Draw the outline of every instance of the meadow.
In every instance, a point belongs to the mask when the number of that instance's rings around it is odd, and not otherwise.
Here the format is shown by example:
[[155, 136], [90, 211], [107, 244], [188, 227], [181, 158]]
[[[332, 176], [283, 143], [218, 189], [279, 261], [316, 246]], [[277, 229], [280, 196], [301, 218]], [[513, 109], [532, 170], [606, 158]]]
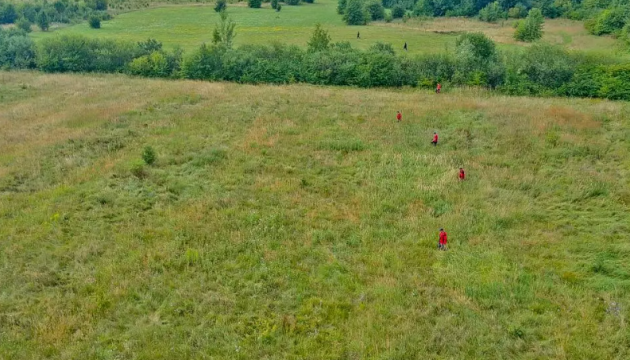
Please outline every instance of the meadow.
[[[149, 80], [113, 75], [51, 75], [33, 72], [0, 72], [0, 345], [0, 358], [13, 359], [588, 359], [627, 359], [630, 355], [630, 263], [630, 204], [629, 103], [584, 99], [507, 97], [480, 90], [448, 89], [441, 96], [425, 90], [332, 88], [306, 85], [262, 86], [186, 81]], [[448, 231], [450, 251], [436, 251], [438, 228]], [[156, 162], [150, 166], [141, 159], [148, 145], [156, 151]], [[437, 148], [429, 143], [434, 130], [442, 137]], [[467, 181], [457, 181], [458, 167], [467, 169]], [[403, 122], [395, 123], [396, 110], [403, 111]]]
[[[509, 48], [526, 45], [513, 41], [513, 20], [491, 25], [474, 19], [456, 18], [412, 19], [404, 23], [399, 19], [392, 22], [373, 22], [365, 26], [347, 26], [336, 11], [337, 2], [333, 0], [323, 0], [297, 6], [284, 6], [278, 14], [266, 3], [259, 9], [249, 9], [244, 2], [228, 5], [228, 12], [237, 24], [236, 45], [253, 44], [266, 44], [277, 42], [305, 47], [316, 24], [321, 23], [335, 42], [348, 41], [356, 48], [365, 50], [377, 42], [391, 43], [398, 52], [412, 54], [437, 53], [454, 48], [457, 36], [466, 31], [481, 31], [497, 42], [500, 48]], [[116, 16], [113, 20], [102, 22], [100, 30], [91, 29], [87, 23], [55, 28], [50, 32], [35, 32], [31, 35], [36, 40], [62, 34], [76, 34], [92, 37], [139, 41], [154, 38], [162, 42], [169, 48], [179, 46], [186, 50], [197, 49], [203, 42], [210, 43], [213, 29], [220, 18], [211, 4], [185, 5], [167, 5], [123, 13]], [[562, 19], [555, 19], [546, 21], [544, 41], [561, 45], [569, 49], [603, 53], [616, 56], [628, 57], [628, 51], [612, 38], [589, 35], [581, 22]], [[403, 51], [404, 42], [408, 42], [408, 52]], [[361, 33], [361, 39], [357, 39], [357, 32]]]

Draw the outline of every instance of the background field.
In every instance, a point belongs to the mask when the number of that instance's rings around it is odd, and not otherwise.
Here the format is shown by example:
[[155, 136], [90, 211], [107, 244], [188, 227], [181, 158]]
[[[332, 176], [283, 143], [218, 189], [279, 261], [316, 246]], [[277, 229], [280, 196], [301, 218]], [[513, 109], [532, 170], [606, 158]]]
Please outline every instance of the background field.
[[[404, 24], [400, 19], [391, 23], [374, 22], [366, 26], [347, 26], [336, 12], [336, 0], [324, 0], [298, 6], [284, 6], [279, 14], [264, 3], [262, 9], [248, 9], [244, 3], [232, 4], [228, 7], [229, 13], [238, 25], [236, 44], [267, 44], [274, 41], [302, 46], [306, 46], [316, 23], [320, 23], [329, 31], [333, 41], [350, 41], [356, 48], [365, 49], [378, 41], [392, 44], [401, 53], [404, 42], [408, 43], [409, 54], [442, 52], [447, 48], [454, 48], [455, 40], [460, 33], [468, 31], [480, 31], [486, 33], [502, 47], [524, 46], [513, 41], [513, 20], [497, 24], [490, 24], [472, 19], [458, 18], [437, 18], [429, 20], [413, 19]], [[102, 29], [90, 29], [87, 23], [57, 29], [49, 33], [35, 32], [32, 37], [39, 39], [60, 34], [78, 34], [93, 37], [99, 37], [138, 41], [154, 38], [162, 42], [168, 47], [178, 45], [187, 50], [196, 48], [203, 42], [211, 42], [212, 31], [219, 18], [212, 5], [184, 5], [166, 6], [129, 12], [118, 15], [113, 20], [102, 23]], [[545, 28], [546, 34], [543, 40], [573, 49], [600, 52], [628, 57], [628, 49], [622, 49], [613, 38], [589, 35], [581, 22], [559, 19], [547, 21]], [[357, 32], [361, 33], [361, 40], [356, 39]]]
[[[39, 73], [0, 73], [0, 290], [0, 358], [111, 359], [516, 359], [624, 359], [629, 357], [630, 257], [629, 127], [627, 103], [588, 100], [503, 97], [465, 90], [438, 95], [415, 90], [366, 90], [304, 86], [259, 86], [183, 81], [158, 81], [117, 76], [44, 75]], [[445, 227], [450, 237], [450, 252], [435, 251], [438, 227]], [[159, 158], [154, 166], [141, 166], [140, 157], [145, 145], [154, 146]], [[436, 149], [428, 144], [433, 130], [440, 132], [442, 142]], [[456, 179], [458, 166], [467, 168], [469, 179], [461, 184]], [[403, 110], [403, 123], [394, 123], [395, 110]]]

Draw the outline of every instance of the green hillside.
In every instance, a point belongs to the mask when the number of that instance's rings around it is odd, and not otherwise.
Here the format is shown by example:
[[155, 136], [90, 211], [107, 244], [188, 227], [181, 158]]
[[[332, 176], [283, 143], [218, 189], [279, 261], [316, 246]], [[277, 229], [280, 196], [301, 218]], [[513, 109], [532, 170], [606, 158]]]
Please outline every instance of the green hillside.
[[[451, 90], [439, 95], [423, 90], [367, 90], [310, 86], [253, 86], [222, 83], [136, 79], [123, 76], [48, 75], [28, 72], [0, 72], [0, 315], [0, 359], [620, 359], [629, 358], [630, 274], [628, 237], [630, 222], [628, 103], [581, 99], [504, 97], [478, 90]], [[436, 251], [438, 229], [444, 227], [449, 235], [449, 252]], [[145, 164], [147, 145], [155, 151], [155, 164]], [[457, 168], [465, 167], [468, 179], [458, 182]], [[434, 130], [441, 136], [437, 148], [429, 143]], [[403, 122], [395, 123], [396, 110], [402, 110]]]

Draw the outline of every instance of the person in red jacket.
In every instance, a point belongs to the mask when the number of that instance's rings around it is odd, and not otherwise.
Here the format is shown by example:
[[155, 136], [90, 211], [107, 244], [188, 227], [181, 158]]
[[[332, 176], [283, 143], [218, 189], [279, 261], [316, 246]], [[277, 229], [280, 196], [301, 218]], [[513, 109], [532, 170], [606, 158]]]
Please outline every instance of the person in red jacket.
[[438, 141], [438, 135], [435, 131], [434, 133], [432, 143], [435, 147], [437, 145]]
[[441, 89], [442, 87], [440, 83], [437, 83], [436, 92], [437, 94], [441, 93]]
[[463, 181], [464, 179], [465, 181], [465, 173], [463, 168], [460, 168], [459, 171], [459, 179]]
[[443, 228], [441, 228], [440, 231], [439, 236], [439, 240], [438, 249], [441, 250], [447, 250], [446, 245], [447, 247], [447, 235]]
[[400, 111], [398, 111], [396, 117], [398, 122], [400, 122], [402, 119], [402, 115]]

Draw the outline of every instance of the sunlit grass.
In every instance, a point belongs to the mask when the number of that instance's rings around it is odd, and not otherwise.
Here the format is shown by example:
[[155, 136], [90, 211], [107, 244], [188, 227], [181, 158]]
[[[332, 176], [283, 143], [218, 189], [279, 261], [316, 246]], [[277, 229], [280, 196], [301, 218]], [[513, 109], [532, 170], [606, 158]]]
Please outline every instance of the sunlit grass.
[[[627, 326], [630, 284], [629, 245], [630, 206], [627, 103], [577, 99], [503, 97], [480, 91], [447, 89], [440, 95], [418, 90], [368, 90], [306, 86], [251, 86], [217, 83], [136, 79], [120, 76], [45, 75], [38, 73], [0, 73], [0, 344], [0, 358], [275, 359], [332, 359], [627, 358], [630, 350]], [[449, 231], [449, 252], [435, 250], [440, 226]], [[145, 146], [154, 148], [158, 159], [152, 167], [141, 162]], [[433, 131], [438, 131], [442, 142], [435, 149], [429, 142]], [[463, 165], [468, 180], [459, 183], [456, 170]], [[403, 110], [403, 123], [395, 123], [396, 110]]]

